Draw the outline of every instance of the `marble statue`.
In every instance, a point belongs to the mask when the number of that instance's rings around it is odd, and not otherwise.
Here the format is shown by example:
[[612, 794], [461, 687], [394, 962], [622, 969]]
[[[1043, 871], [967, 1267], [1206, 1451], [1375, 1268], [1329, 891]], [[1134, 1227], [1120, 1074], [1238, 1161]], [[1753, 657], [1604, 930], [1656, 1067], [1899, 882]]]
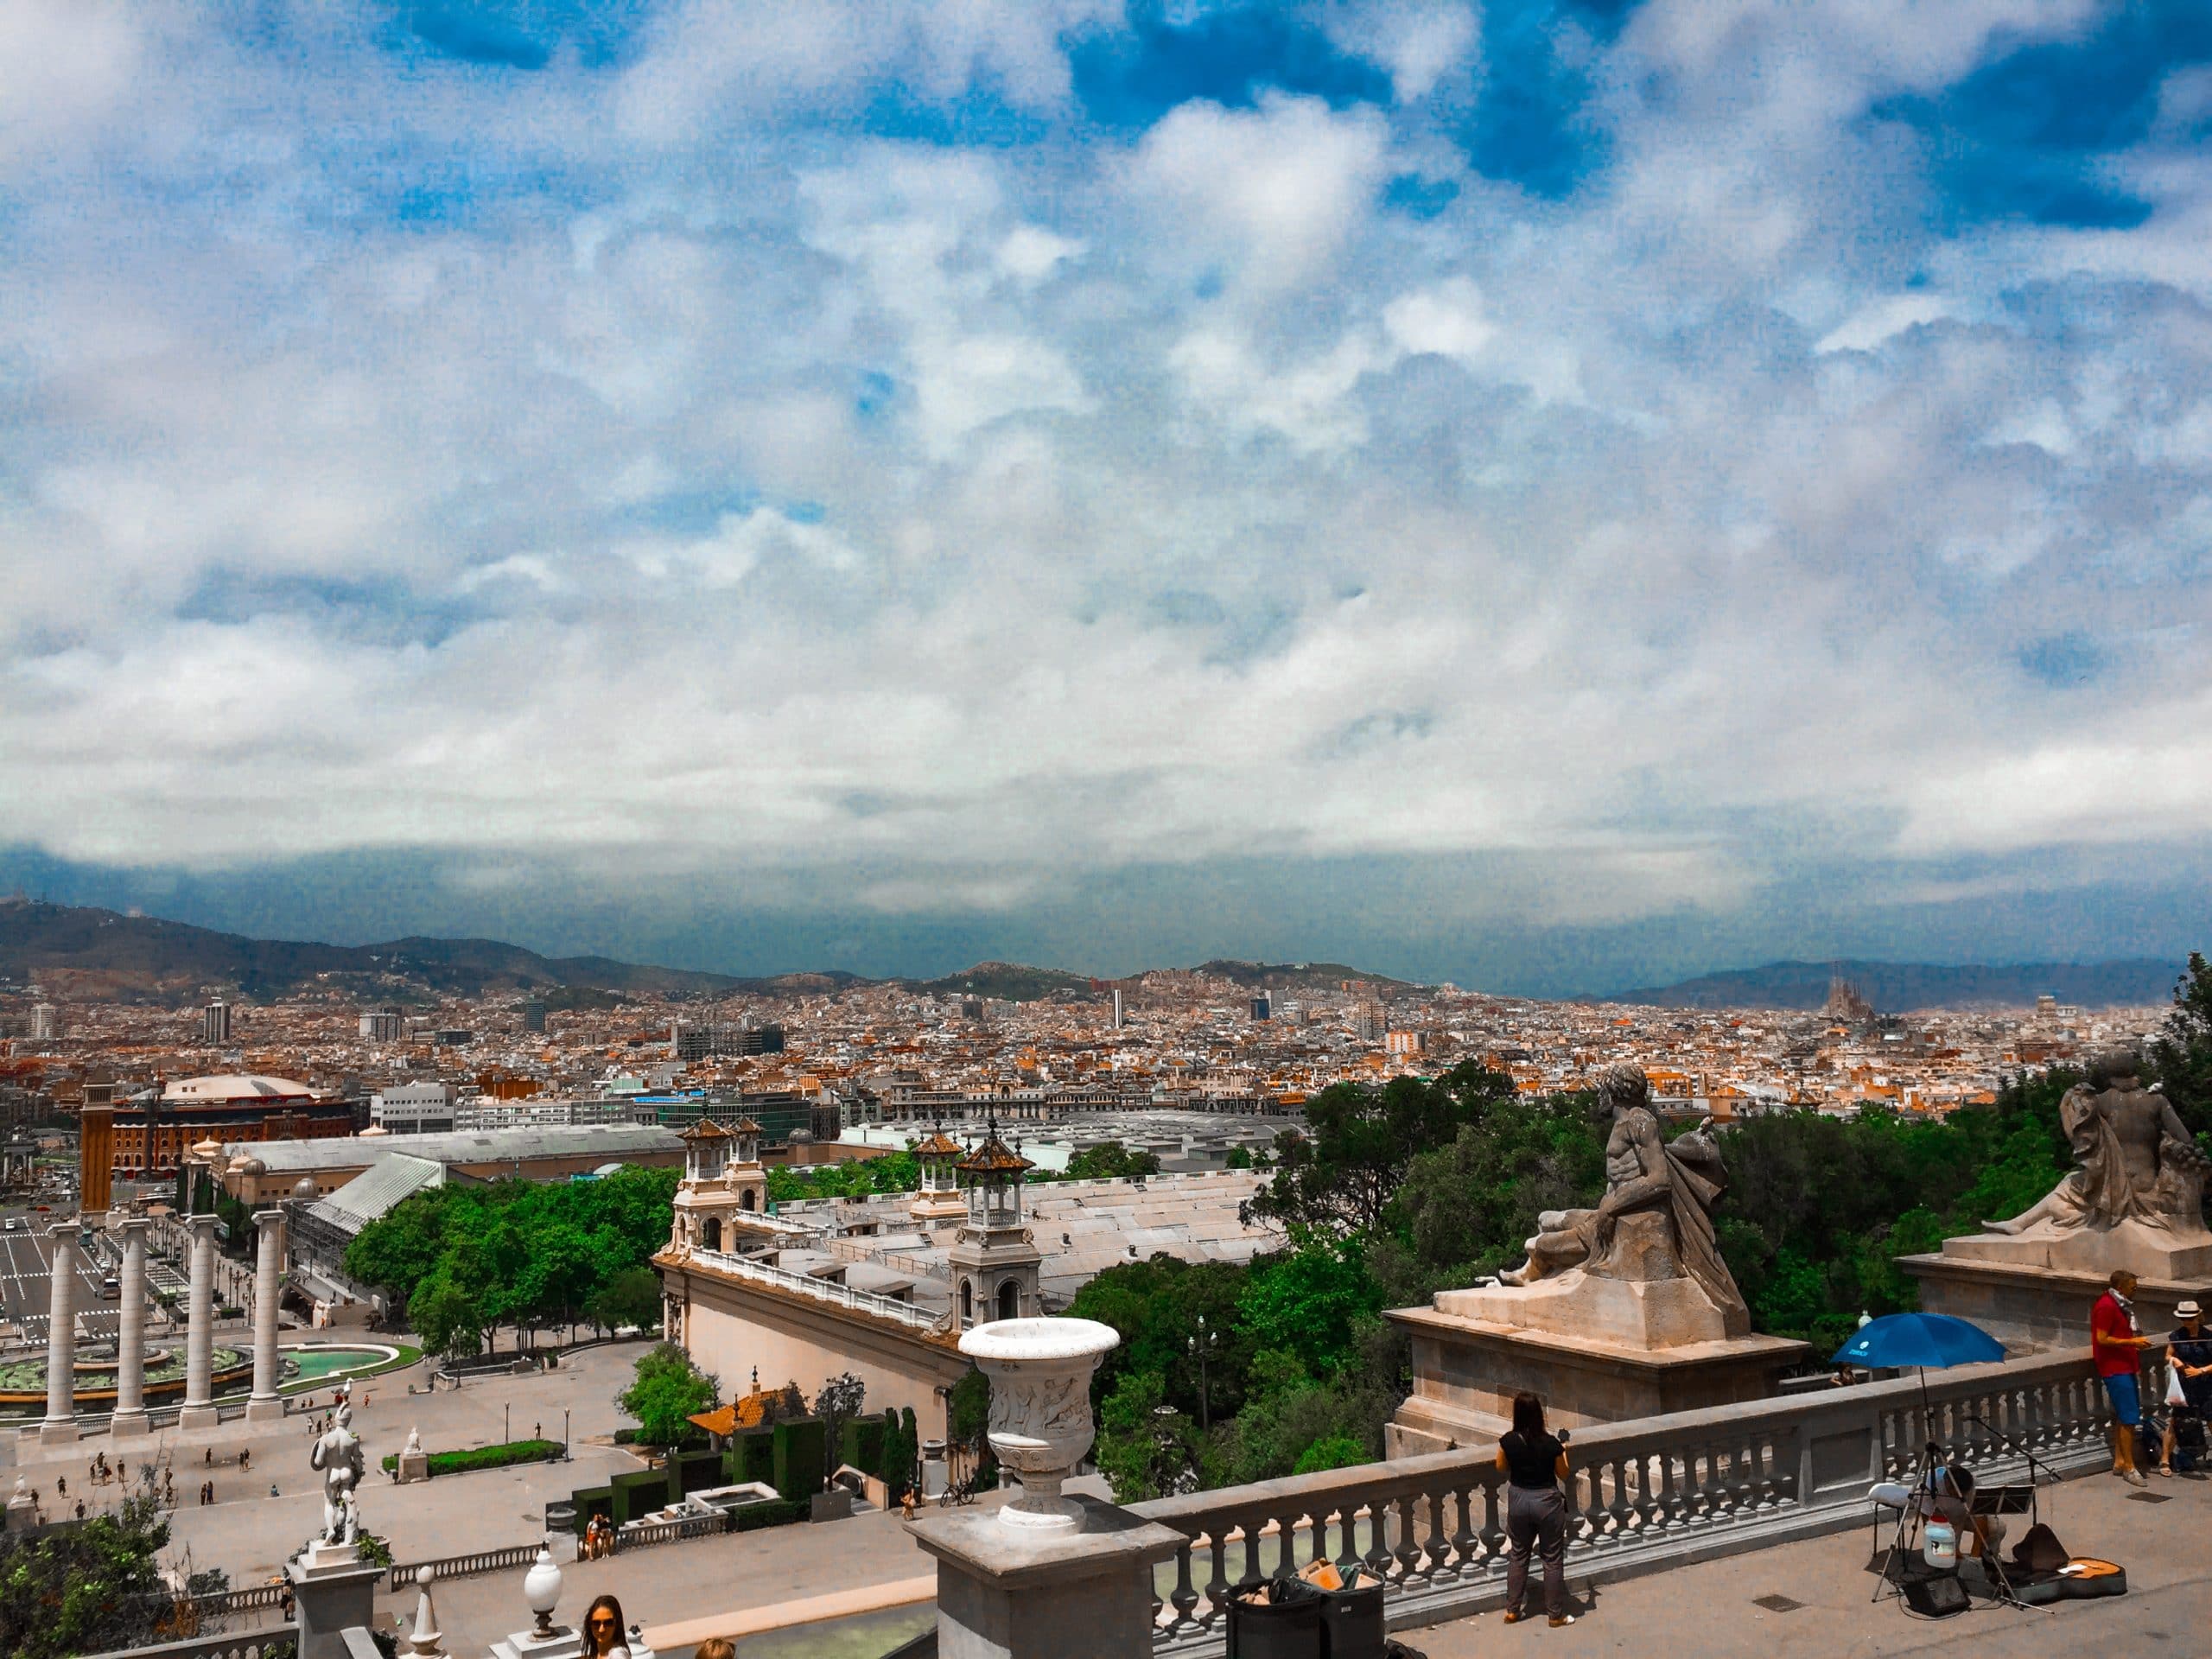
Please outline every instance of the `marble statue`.
[[2209, 1163], [2164, 1095], [2140, 1086], [2140, 1058], [2133, 1049], [2119, 1048], [2093, 1057], [2086, 1081], [2068, 1090], [2060, 1105], [2060, 1121], [2077, 1164], [2043, 1199], [2014, 1218], [1982, 1224], [1991, 1232], [2015, 1236], [2033, 1230], [2043, 1235], [2113, 1228], [2132, 1220], [2164, 1231], [2201, 1231], [2202, 1190]]
[[352, 1544], [357, 1540], [359, 1526], [358, 1488], [366, 1471], [361, 1440], [353, 1432], [351, 1403], [342, 1400], [335, 1410], [332, 1428], [315, 1442], [310, 1452], [311, 1466], [324, 1475], [324, 1525], [322, 1541], [332, 1544]]
[[1725, 1169], [1707, 1118], [1694, 1131], [1668, 1141], [1650, 1103], [1648, 1080], [1640, 1067], [1624, 1065], [1608, 1067], [1596, 1078], [1599, 1095], [1612, 1122], [1606, 1147], [1607, 1190], [1596, 1209], [1543, 1212], [1523, 1266], [1499, 1275], [1501, 1283], [1521, 1287], [1578, 1267], [1590, 1278], [1643, 1282], [1684, 1278], [1696, 1281], [1720, 1314], [1728, 1335], [1742, 1335], [1749, 1331], [1748, 1309], [1717, 1247], [1712, 1211], [1726, 1185]]

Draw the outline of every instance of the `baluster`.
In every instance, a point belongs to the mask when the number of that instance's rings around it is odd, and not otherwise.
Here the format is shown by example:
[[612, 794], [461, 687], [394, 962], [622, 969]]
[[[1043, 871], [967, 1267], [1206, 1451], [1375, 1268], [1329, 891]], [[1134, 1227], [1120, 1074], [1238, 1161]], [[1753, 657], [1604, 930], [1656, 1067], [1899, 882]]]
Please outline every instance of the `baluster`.
[[1484, 1510], [1484, 1520], [1478, 1534], [1486, 1564], [1494, 1569], [1501, 1567], [1506, 1537], [1503, 1523], [1503, 1487], [1496, 1471], [1488, 1471], [1480, 1489]]
[[[1691, 1446], [1683, 1449], [1678, 1465], [1681, 1480], [1680, 1494], [1681, 1502], [1678, 1517], [1681, 1523], [1694, 1529], [1709, 1525], [1713, 1519], [1710, 1495], [1714, 1474], [1710, 1448]], [[1700, 1478], [1700, 1465], [1705, 1474]]]
[[1306, 1517], [1303, 1510], [1294, 1510], [1274, 1516], [1278, 1540], [1276, 1568], [1272, 1576], [1279, 1580], [1296, 1577], [1302, 1564], [1299, 1557], [1297, 1535], [1300, 1524]]
[[1226, 1573], [1228, 1527], [1224, 1519], [1218, 1519], [1208, 1526], [1207, 1546], [1211, 1560], [1211, 1577], [1204, 1592], [1208, 1608], [1201, 1624], [1211, 1630], [1225, 1618], [1225, 1610], [1231, 1586]]
[[1583, 1465], [1580, 1473], [1584, 1497], [1578, 1512], [1579, 1527], [1585, 1548], [1592, 1551], [1604, 1548], [1605, 1544], [1603, 1479], [1604, 1465], [1597, 1460]]
[[1446, 1500], [1446, 1489], [1437, 1485], [1420, 1493], [1416, 1503], [1425, 1506], [1427, 1525], [1422, 1545], [1422, 1577], [1427, 1583], [1449, 1580], [1453, 1574], [1444, 1515]]
[[1176, 1553], [1177, 1583], [1167, 1599], [1175, 1616], [1167, 1627], [1167, 1634], [1173, 1635], [1198, 1628], [1193, 1611], [1200, 1598], [1193, 1584], [1192, 1565], [1192, 1541], [1187, 1537]]
[[1357, 1540], [1358, 1506], [1356, 1499], [1348, 1497], [1340, 1502], [1336, 1511], [1339, 1548], [1333, 1561], [1341, 1574], [1347, 1579], [1362, 1565], [1363, 1558]]
[[1453, 1574], [1458, 1578], [1466, 1578], [1475, 1567], [1480, 1541], [1472, 1517], [1478, 1489], [1469, 1484], [1459, 1484], [1452, 1489], [1452, 1499], [1456, 1529], [1452, 1538]]
[[1388, 1503], [1379, 1499], [1370, 1501], [1365, 1507], [1369, 1535], [1368, 1545], [1362, 1563], [1379, 1579], [1388, 1580], [1393, 1562], [1389, 1541], [1389, 1521]]
[[1617, 1455], [1608, 1461], [1610, 1498], [1605, 1506], [1606, 1546], [1618, 1548], [1630, 1541], [1634, 1514], [1629, 1496], [1631, 1461]]
[[1415, 1581], [1421, 1553], [1417, 1531], [1416, 1496], [1409, 1492], [1385, 1503], [1386, 1510], [1395, 1503], [1398, 1540], [1393, 1554], [1399, 1567], [1395, 1581], [1402, 1584]]

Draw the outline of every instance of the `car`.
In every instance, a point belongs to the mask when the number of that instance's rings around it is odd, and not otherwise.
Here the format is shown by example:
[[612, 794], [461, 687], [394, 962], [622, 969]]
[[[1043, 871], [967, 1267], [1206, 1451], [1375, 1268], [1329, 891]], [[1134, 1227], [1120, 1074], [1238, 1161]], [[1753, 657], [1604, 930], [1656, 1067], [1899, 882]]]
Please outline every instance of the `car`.
[[112, 1300], [119, 1299], [121, 1294], [119, 1279], [114, 1275], [107, 1275], [102, 1279], [99, 1294], [103, 1299]]

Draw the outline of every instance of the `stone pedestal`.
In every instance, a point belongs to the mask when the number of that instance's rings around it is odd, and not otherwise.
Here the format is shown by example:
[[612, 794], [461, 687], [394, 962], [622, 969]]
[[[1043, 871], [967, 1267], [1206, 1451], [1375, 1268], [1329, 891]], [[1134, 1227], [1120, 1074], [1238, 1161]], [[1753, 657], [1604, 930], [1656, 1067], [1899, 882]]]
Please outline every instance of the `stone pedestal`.
[[1939, 1253], [1897, 1258], [1898, 1266], [1918, 1281], [1923, 1309], [1965, 1319], [1985, 1329], [2016, 1352], [2076, 1349], [2088, 1344], [2089, 1310], [2116, 1269], [2137, 1274], [2136, 1316], [2145, 1335], [2162, 1335], [2175, 1325], [2174, 1306], [2185, 1298], [2202, 1300], [2212, 1281], [2212, 1235], [2200, 1224], [2159, 1228], [2131, 1219], [2116, 1226], [2057, 1228], [2043, 1224], [2016, 1235], [1983, 1233], [1947, 1239]]
[[429, 1453], [418, 1444], [410, 1444], [397, 1453], [396, 1477], [398, 1484], [410, 1484], [428, 1480], [429, 1477], [428, 1467]]
[[294, 1590], [297, 1612], [297, 1659], [349, 1659], [343, 1632], [349, 1627], [366, 1628], [372, 1621], [375, 1588], [386, 1569], [361, 1563], [355, 1545], [333, 1545], [318, 1541], [283, 1570]]
[[1524, 1287], [1480, 1287], [1439, 1294], [1433, 1306], [1389, 1313], [1411, 1339], [1414, 1389], [1386, 1429], [1386, 1452], [1394, 1458], [1487, 1444], [1510, 1427], [1513, 1397], [1524, 1389], [1541, 1395], [1551, 1425], [1574, 1427], [1743, 1402], [1771, 1396], [1779, 1376], [1811, 1354], [1808, 1343], [1759, 1335], [1728, 1337], [1723, 1315], [1694, 1279], [1675, 1278], [1631, 1281], [1592, 1277], [1576, 1268]]
[[1180, 1532], [1093, 1498], [1073, 1497], [1081, 1512], [1079, 1531], [1008, 1527], [984, 1510], [944, 1511], [906, 1524], [918, 1543], [938, 1560], [938, 1653], [940, 1659], [1152, 1659], [1153, 1567], [1173, 1555], [1184, 1541]]

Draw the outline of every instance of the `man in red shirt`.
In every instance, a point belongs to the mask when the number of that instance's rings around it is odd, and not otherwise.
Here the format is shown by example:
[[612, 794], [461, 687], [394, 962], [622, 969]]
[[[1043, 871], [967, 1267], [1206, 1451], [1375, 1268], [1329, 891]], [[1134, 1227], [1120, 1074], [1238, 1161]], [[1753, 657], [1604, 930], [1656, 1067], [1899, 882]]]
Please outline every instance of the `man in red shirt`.
[[2139, 1334], [2131, 1303], [2138, 1281], [2135, 1275], [2121, 1268], [2110, 1274], [2109, 1287], [2093, 1306], [2091, 1325], [2093, 1361], [2107, 1390], [2113, 1412], [2114, 1472], [2138, 1487], [2148, 1484], [2136, 1466], [2135, 1445], [2142, 1418], [2138, 1375], [2141, 1352], [2152, 1340]]

